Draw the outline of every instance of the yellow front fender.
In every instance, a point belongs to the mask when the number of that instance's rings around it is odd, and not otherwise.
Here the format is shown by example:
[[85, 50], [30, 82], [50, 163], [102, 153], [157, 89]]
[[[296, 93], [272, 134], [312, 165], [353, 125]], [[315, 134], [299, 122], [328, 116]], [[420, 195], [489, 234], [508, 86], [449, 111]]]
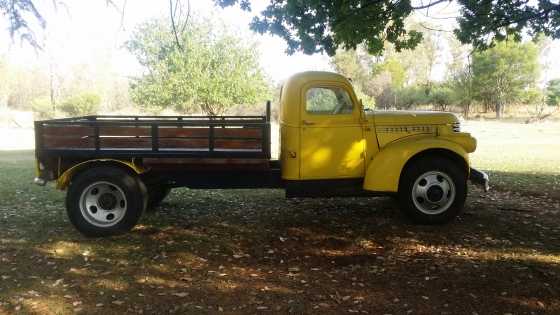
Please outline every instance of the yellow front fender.
[[79, 163], [73, 166], [62, 173], [57, 179], [56, 188], [62, 190], [66, 189], [69, 184], [72, 177], [76, 172], [83, 169], [89, 165], [97, 163], [108, 163], [119, 164], [131, 169], [137, 174], [141, 174], [145, 172], [145, 169], [140, 166], [136, 165], [133, 160], [129, 162], [115, 159], [94, 159]]
[[[363, 186], [365, 190], [380, 192], [397, 192], [401, 173], [406, 164], [411, 158], [429, 150], [442, 150], [447, 153], [462, 159], [467, 167], [466, 170], [468, 172], [469, 161], [467, 152], [471, 150], [470, 146], [466, 149], [456, 142], [449, 140], [453, 137], [412, 136], [394, 142], [385, 146], [374, 158], [368, 166]], [[459, 136], [460, 140], [464, 140], [465, 136]]]

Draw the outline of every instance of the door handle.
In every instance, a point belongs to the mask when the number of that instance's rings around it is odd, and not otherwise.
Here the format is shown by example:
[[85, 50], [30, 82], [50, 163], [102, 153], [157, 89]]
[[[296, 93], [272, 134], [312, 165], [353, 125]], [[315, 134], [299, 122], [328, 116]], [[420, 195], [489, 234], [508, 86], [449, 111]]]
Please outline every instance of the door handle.
[[314, 125], [315, 123], [310, 121], [304, 120], [302, 121], [303, 125]]

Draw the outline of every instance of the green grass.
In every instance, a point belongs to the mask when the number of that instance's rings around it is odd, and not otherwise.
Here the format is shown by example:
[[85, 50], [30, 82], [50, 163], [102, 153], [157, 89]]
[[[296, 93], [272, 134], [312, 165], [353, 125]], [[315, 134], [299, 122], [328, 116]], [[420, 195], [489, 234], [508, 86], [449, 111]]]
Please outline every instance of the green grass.
[[487, 171], [491, 178], [492, 185], [498, 189], [529, 194], [552, 195], [560, 197], [560, 123], [548, 123], [531, 125], [495, 122], [467, 122], [467, 129], [478, 139], [478, 147], [475, 153], [471, 155], [471, 163], [473, 167]]

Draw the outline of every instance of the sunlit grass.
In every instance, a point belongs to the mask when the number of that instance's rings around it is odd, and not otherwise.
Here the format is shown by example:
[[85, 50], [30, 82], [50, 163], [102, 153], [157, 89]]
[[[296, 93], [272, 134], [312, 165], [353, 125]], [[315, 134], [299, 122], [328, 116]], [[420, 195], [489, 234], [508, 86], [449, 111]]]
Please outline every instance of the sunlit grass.
[[560, 195], [560, 122], [550, 123], [521, 124], [494, 122], [484, 122], [468, 121], [466, 125], [466, 130], [472, 133], [478, 140], [478, 146], [476, 152], [471, 155], [472, 166], [487, 171], [490, 175], [492, 185], [514, 192], [533, 193], [541, 194], [546, 193], [556, 193]]
[[535, 262], [545, 264], [558, 264], [560, 267], [560, 253], [556, 254], [545, 254], [519, 247], [520, 248], [495, 249], [473, 248], [465, 246], [457, 246], [453, 247], [433, 245], [420, 244], [416, 242], [409, 243], [403, 242], [402, 247], [404, 251], [412, 255], [420, 253], [425, 253], [442, 255], [454, 257], [461, 259], [467, 259], [482, 262], [502, 261], [507, 260], [513, 262], [523, 262], [528, 263]]

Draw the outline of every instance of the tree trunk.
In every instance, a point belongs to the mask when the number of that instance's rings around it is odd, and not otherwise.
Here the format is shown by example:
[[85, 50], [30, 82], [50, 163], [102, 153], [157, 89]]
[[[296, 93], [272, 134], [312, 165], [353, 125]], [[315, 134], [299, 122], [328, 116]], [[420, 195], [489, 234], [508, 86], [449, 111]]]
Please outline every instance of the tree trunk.
[[501, 101], [498, 101], [496, 104], [496, 119], [500, 119], [502, 118], [503, 110], [503, 105]]
[[49, 65], [49, 85], [50, 99], [50, 103], [52, 110], [52, 114], [54, 118], [56, 115], [56, 109], [55, 88], [55, 84], [54, 80], [55, 80], [54, 66], [52, 60], [50, 60]]
[[463, 105], [463, 114], [465, 119], [468, 119], [469, 118], [470, 108], [470, 102], [468, 102]]

